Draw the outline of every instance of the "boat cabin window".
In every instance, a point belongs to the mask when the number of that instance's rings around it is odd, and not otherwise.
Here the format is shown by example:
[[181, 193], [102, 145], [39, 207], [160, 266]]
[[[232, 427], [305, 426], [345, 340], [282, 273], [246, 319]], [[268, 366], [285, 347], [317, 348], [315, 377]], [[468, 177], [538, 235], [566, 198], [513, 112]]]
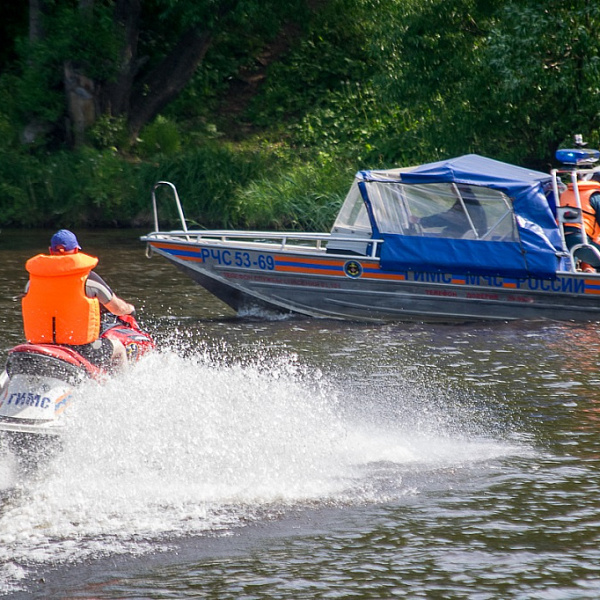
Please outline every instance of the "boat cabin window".
[[492, 241], [519, 241], [511, 200], [502, 192], [485, 187], [452, 183], [415, 184], [410, 185], [393, 182], [368, 182], [367, 187], [375, 218], [381, 232], [426, 237], [442, 237], [458, 239], [478, 239]]
[[357, 232], [366, 237], [370, 237], [372, 232], [370, 223], [367, 211], [357, 183], [354, 182], [340, 210], [333, 227], [332, 232], [343, 232], [348, 233], [353, 232]]
[[331, 237], [327, 244], [327, 252], [334, 253], [364, 255], [369, 254], [370, 246], [368, 241], [372, 236], [372, 230], [366, 207], [356, 181], [354, 182], [344, 202], [331, 231]]

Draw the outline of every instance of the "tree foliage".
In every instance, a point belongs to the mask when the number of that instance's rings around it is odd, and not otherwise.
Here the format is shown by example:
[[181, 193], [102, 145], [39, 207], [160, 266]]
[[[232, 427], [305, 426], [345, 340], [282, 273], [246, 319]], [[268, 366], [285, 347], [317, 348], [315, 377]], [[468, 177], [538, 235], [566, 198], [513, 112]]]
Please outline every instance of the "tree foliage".
[[589, 140], [597, 143], [600, 124], [600, 37], [600, 6], [596, 1], [584, 0], [535, 2], [530, 0], [525, 2], [509, 2], [503, 8], [487, 42], [482, 71], [489, 80], [489, 105], [497, 107], [494, 116], [495, 132], [501, 133], [504, 145], [513, 145], [516, 156], [547, 159], [561, 143], [572, 141], [572, 133], [583, 132]]
[[[571, 142], [572, 133], [581, 133], [594, 146], [600, 142], [600, 4], [593, 0], [201, 0], [29, 0], [29, 15], [21, 3], [7, 3], [0, 13], [0, 142], [0, 223], [51, 224], [73, 215], [82, 222], [100, 224], [138, 222], [147, 217], [147, 190], [154, 177], [179, 179], [192, 198], [193, 218], [203, 223], [313, 227], [315, 215], [329, 216], [357, 168], [404, 165], [473, 152], [545, 170], [551, 165], [556, 147]], [[312, 182], [324, 191], [305, 190]]]
[[406, 106], [416, 118], [417, 129], [412, 132], [433, 155], [451, 155], [473, 151], [512, 161], [548, 166], [555, 149], [575, 132], [581, 132], [591, 139], [597, 139], [600, 83], [598, 59], [600, 49], [599, 26], [600, 5], [592, 0], [545, 0], [427, 0], [423, 2], [400, 2], [390, 13], [392, 27], [384, 26], [381, 30], [379, 56], [383, 67], [378, 81], [388, 100]]
[[99, 1], [81, 0], [77, 3], [67, 0], [30, 0], [30, 15], [35, 12], [28, 39], [20, 43], [21, 69], [15, 105], [23, 123], [41, 123], [56, 134], [58, 125], [67, 117], [69, 129], [61, 133], [63, 138], [70, 136], [75, 143], [85, 142], [84, 133], [102, 117], [123, 118], [132, 139], [177, 97], [190, 81], [208, 53], [216, 49], [228, 36], [237, 35], [238, 51], [245, 59], [288, 18], [300, 19], [306, 10], [303, 2], [292, 0], [283, 4], [274, 0], [110, 0]]

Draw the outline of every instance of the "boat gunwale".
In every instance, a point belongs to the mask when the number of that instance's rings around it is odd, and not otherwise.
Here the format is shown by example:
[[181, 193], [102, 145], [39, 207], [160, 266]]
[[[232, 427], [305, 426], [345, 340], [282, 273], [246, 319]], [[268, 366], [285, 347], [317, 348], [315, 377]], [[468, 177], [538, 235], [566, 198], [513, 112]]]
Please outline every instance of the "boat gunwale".
[[[256, 250], [260, 249], [281, 252], [299, 253], [304, 252], [311, 254], [319, 253], [325, 254], [325, 248], [319, 245], [311, 246], [296, 244], [291, 244], [286, 240], [293, 239], [319, 241], [330, 240], [374, 243], [375, 248], [385, 242], [380, 239], [332, 236], [326, 233], [321, 234], [301, 232], [275, 232], [230, 230], [184, 231], [176, 230], [167, 232], [162, 231], [149, 233], [139, 239], [148, 243], [157, 242], [184, 244], [192, 246], [210, 244], [221, 246], [225, 245]], [[590, 273], [566, 270], [556, 270], [556, 276], [568, 276], [577, 278], [594, 279], [600, 278], [600, 273]], [[380, 262], [380, 258], [372, 253], [368, 255], [350, 255], [343, 252], [328, 252], [329, 257], [341, 257]], [[281, 241], [280, 245], [266, 241], [252, 241], [258, 238], [264, 238]], [[192, 237], [196, 239], [179, 239]]]
[[[371, 251], [365, 255], [359, 255], [365, 259], [371, 259], [379, 261], [378, 252], [378, 247], [384, 243], [384, 239], [368, 238], [359, 238], [355, 236], [339, 236], [328, 233], [290, 232], [249, 231], [235, 230], [223, 230], [189, 231], [176, 230], [168, 232], [160, 231], [153, 232], [141, 237], [141, 241], [149, 243], [156, 242], [193, 244], [209, 243], [233, 245], [240, 244], [253, 248], [278, 248], [278, 251], [295, 251], [326, 252], [321, 242], [326, 241], [364, 243], [372, 245]], [[292, 244], [289, 240], [314, 242], [314, 245]], [[333, 251], [331, 255], [349, 256], [341, 252]]]

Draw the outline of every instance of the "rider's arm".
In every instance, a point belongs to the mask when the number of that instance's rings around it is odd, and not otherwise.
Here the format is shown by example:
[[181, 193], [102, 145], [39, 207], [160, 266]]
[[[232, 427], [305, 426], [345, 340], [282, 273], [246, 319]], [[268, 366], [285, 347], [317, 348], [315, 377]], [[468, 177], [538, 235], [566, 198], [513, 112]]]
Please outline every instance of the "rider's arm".
[[135, 310], [134, 306], [119, 298], [99, 275], [92, 271], [88, 276], [86, 283], [86, 294], [88, 297], [97, 298], [106, 309], [117, 316], [132, 314]]
[[112, 298], [109, 302], [103, 304], [110, 312], [118, 316], [132, 314], [135, 310], [133, 305], [123, 300], [114, 294]]

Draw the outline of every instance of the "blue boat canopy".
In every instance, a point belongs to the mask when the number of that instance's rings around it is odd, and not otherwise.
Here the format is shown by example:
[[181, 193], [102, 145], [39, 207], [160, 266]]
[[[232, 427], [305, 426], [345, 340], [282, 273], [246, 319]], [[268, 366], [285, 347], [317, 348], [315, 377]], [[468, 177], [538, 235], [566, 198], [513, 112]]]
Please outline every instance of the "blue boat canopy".
[[380, 254], [381, 268], [390, 271], [407, 270], [512, 277], [534, 277], [555, 278], [558, 270], [567, 269], [569, 264], [555, 215], [556, 206], [550, 175], [472, 154], [406, 169], [359, 171], [334, 226], [332, 236], [358, 235], [384, 240]]

